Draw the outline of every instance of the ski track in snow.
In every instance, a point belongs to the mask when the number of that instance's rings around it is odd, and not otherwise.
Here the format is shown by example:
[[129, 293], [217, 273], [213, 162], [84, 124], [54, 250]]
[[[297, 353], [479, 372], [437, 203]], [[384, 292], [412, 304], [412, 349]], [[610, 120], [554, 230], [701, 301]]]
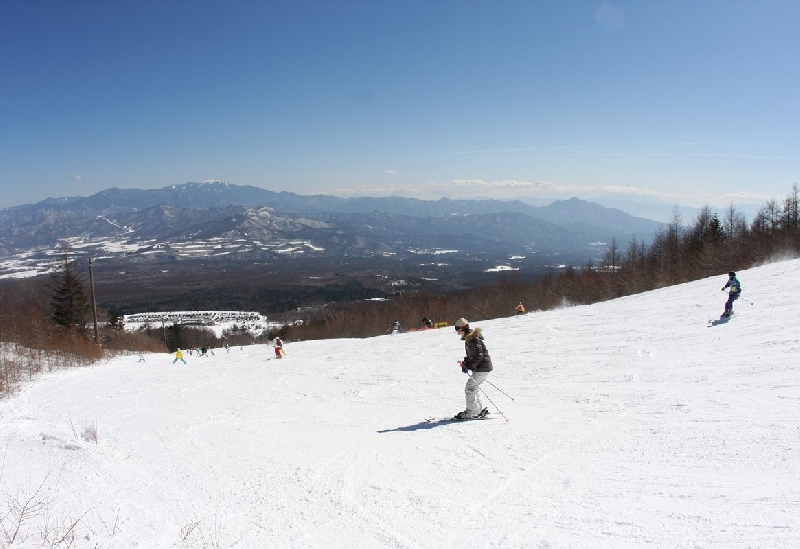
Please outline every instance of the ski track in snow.
[[286, 342], [287, 358], [276, 361], [269, 346], [236, 347], [209, 357], [187, 357], [189, 365], [174, 364], [170, 355], [120, 357], [98, 366], [46, 374], [0, 405], [0, 433], [4, 445], [0, 479], [0, 518], [13, 501], [38, 489], [48, 497], [47, 510], [25, 525], [23, 547], [40, 547], [43, 524], [55, 529], [80, 517], [74, 547], [202, 547], [449, 548], [800, 547], [800, 342], [791, 281], [800, 279], [800, 259], [739, 272], [749, 304], [739, 299], [731, 321], [707, 330], [707, 322], [724, 304], [717, 277], [602, 303], [472, 323], [483, 328], [496, 371], [488, 378], [515, 401], [485, 383], [483, 401], [492, 410], [493, 420], [436, 424], [423, 421], [426, 416], [447, 417], [462, 409], [465, 377], [456, 364], [465, 350], [453, 330], [433, 330], [358, 340]]

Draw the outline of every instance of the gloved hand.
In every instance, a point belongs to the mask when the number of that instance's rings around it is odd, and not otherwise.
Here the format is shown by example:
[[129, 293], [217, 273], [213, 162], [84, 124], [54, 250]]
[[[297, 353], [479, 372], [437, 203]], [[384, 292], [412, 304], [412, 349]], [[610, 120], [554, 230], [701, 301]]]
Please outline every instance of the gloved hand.
[[458, 361], [459, 366], [461, 367], [462, 373], [467, 373], [468, 371], [467, 367], [464, 365], [463, 361]]

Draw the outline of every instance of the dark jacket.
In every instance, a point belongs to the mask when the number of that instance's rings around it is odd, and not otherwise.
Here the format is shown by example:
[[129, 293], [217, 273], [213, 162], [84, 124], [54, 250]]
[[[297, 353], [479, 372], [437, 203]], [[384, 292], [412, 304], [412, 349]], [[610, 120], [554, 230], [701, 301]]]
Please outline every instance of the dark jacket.
[[726, 288], [730, 288], [730, 294], [738, 297], [741, 292], [741, 285], [736, 277], [731, 277], [723, 288], [723, 290]]
[[476, 328], [471, 330], [462, 337], [465, 343], [466, 356], [463, 361], [463, 366], [474, 372], [489, 372], [493, 370], [492, 362], [488, 350], [485, 346], [480, 328]]

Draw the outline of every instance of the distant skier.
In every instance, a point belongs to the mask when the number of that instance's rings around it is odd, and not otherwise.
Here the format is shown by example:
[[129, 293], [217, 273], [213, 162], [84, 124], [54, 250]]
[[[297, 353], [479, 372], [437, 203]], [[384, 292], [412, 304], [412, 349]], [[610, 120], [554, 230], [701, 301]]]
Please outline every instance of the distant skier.
[[395, 320], [390, 326], [388, 331], [387, 332], [393, 334], [391, 335], [395, 335], [402, 332], [403, 331], [400, 323], [399, 320]]
[[483, 407], [480, 397], [479, 389], [480, 384], [484, 382], [493, 368], [492, 362], [480, 328], [470, 329], [468, 320], [461, 318], [455, 322], [455, 329], [465, 344], [466, 357], [460, 362], [463, 373], [472, 372], [465, 386], [466, 409], [456, 414], [455, 419], [470, 419], [487, 415], [489, 409]]
[[173, 360], [173, 364], [174, 364], [179, 360], [183, 362], [183, 364], [187, 364], [184, 358], [184, 356], [183, 352], [179, 347], [176, 351], [175, 355], [175, 359]]
[[722, 291], [729, 289], [728, 301], [725, 304], [725, 310], [721, 317], [729, 317], [733, 315], [733, 303], [740, 297], [741, 291], [741, 286], [736, 276], [735, 272], [732, 271], [728, 273], [729, 279], [726, 284], [722, 287]]
[[519, 315], [525, 314], [526, 311], [524, 306], [521, 301], [516, 305], [515, 310], [516, 314]]
[[283, 343], [281, 339], [279, 339], [281, 338], [276, 336], [274, 344], [274, 349], [276, 357], [277, 358], [283, 358], [284, 354], [285, 354], [283, 350]]
[[432, 320], [428, 319], [427, 317], [423, 317], [422, 322], [424, 330], [425, 329], [427, 329], [434, 328], [434, 324]]

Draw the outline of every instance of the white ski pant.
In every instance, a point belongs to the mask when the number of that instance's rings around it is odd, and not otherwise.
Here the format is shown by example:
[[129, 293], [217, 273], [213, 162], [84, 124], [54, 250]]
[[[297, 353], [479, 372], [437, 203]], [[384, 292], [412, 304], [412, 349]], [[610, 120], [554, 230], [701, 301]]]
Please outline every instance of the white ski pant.
[[480, 397], [480, 390], [479, 385], [485, 381], [488, 376], [489, 372], [473, 372], [467, 381], [465, 388], [466, 408], [467, 414], [474, 415], [481, 411], [483, 407]]

